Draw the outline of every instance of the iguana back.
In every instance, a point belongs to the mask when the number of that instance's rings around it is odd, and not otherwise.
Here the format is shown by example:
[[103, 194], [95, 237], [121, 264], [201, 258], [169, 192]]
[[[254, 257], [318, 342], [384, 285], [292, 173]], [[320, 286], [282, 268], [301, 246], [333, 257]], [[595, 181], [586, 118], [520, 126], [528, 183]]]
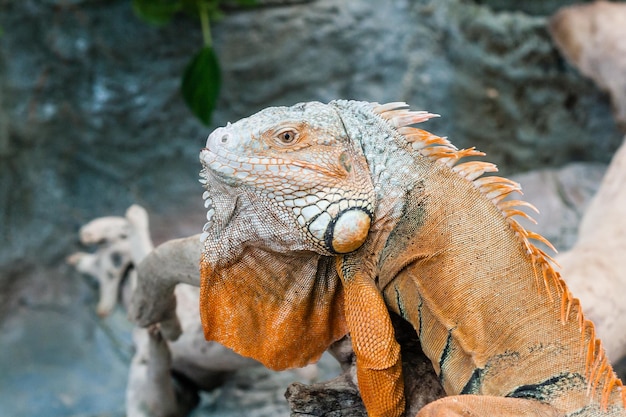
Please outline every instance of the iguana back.
[[[430, 359], [449, 397], [428, 405], [419, 415], [550, 415], [623, 416], [626, 394], [607, 360], [592, 327], [543, 251], [531, 244], [529, 239], [544, 239], [524, 229], [513, 218], [526, 203], [503, 199], [520, 187], [504, 178], [482, 175], [495, 169], [494, 165], [478, 161], [458, 162], [462, 157], [483, 155], [472, 149], [459, 151], [445, 139], [408, 125], [428, 120], [433, 114], [409, 111], [403, 103], [387, 104], [339, 101], [328, 104], [306, 103], [289, 108], [271, 108], [212, 133], [202, 154], [210, 221], [205, 228], [205, 249], [202, 261], [202, 316], [207, 338], [219, 341], [274, 368], [301, 365], [318, 357], [325, 346], [350, 330], [357, 359], [359, 387], [370, 416], [402, 415], [404, 404], [399, 348], [394, 339], [387, 307], [409, 321], [418, 333], [424, 352]], [[305, 335], [314, 335], [314, 342], [303, 348], [297, 346]]]
[[426, 163], [424, 179], [417, 196], [410, 199], [406, 209], [420, 211], [419, 215], [406, 216], [397, 224], [383, 251], [390, 254], [381, 260], [380, 286], [388, 306], [413, 324], [420, 338], [425, 354], [430, 358], [447, 394], [478, 394], [532, 399], [551, 404], [562, 413], [584, 408], [594, 396], [598, 403], [587, 408], [588, 416], [599, 410], [601, 402], [622, 406], [621, 394], [611, 386], [618, 383], [596, 340], [591, 323], [584, 320], [580, 307], [540, 251], [528, 243], [528, 236], [502, 209], [510, 205], [485, 204], [485, 193], [497, 183], [505, 193], [515, 186], [505, 182], [488, 183], [478, 180], [478, 185], [459, 177], [447, 167], [432, 161]]

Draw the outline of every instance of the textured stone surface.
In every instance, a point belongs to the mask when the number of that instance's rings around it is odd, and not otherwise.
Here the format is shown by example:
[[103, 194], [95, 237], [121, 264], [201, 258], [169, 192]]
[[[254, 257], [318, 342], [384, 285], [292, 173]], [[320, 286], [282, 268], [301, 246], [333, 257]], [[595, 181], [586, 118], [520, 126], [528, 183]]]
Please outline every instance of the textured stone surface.
[[[151, 214], [155, 242], [196, 233], [204, 221], [197, 175], [197, 153], [210, 129], [193, 120], [178, 94], [179, 78], [188, 59], [202, 43], [198, 23], [181, 17], [165, 28], [153, 28], [134, 18], [129, 0], [0, 0], [0, 193], [0, 233], [4, 241], [0, 256], [0, 310], [3, 354], [0, 358], [0, 415], [11, 406], [12, 416], [120, 415], [127, 359], [119, 350], [129, 338], [120, 323], [120, 339], [93, 317], [94, 289], [59, 263], [77, 248], [76, 230], [90, 219], [105, 215], [120, 215], [133, 201], [143, 204]], [[406, 100], [413, 106], [442, 114], [443, 118], [429, 123], [428, 128], [462, 146], [477, 145], [508, 174], [540, 167], [559, 166], [571, 160], [607, 162], [621, 138], [611, 118], [609, 98], [569, 67], [551, 45], [546, 26], [553, 2], [531, 15], [516, 12], [517, 2], [486, 1], [481, 4], [462, 0], [373, 2], [365, 0], [322, 0], [229, 12], [223, 21], [214, 24], [214, 39], [223, 67], [223, 87], [214, 125], [238, 119], [269, 105], [340, 98], [386, 101]], [[220, 406], [202, 408], [208, 415]]]
[[560, 9], [553, 17], [550, 22], [550, 31], [555, 42], [566, 58], [584, 74], [591, 78], [599, 87], [607, 91], [611, 96], [616, 120], [626, 130], [626, 44], [624, 40], [626, 36], [626, 3], [620, 2], [599, 1], [586, 5], [577, 5]]
[[[229, 84], [238, 79], [254, 79], [260, 76], [268, 81], [261, 88], [245, 90], [235, 95], [224, 94], [225, 108], [233, 109], [258, 108], [271, 104], [288, 104], [305, 99], [327, 100], [342, 97], [379, 101], [405, 99], [414, 106], [443, 114], [442, 119], [428, 123], [430, 128], [464, 146], [476, 146], [489, 152], [490, 158], [508, 172], [527, 170], [538, 166], [559, 165], [572, 159], [608, 161], [605, 154], [616, 148], [620, 137], [607, 113], [608, 102], [595, 88], [566, 66], [551, 44], [547, 33], [545, 17], [532, 17], [518, 13], [495, 13], [486, 8], [459, 1], [429, 2], [386, 2], [370, 8], [357, 1], [339, 3], [319, 1], [313, 5], [272, 10], [271, 20], [282, 24], [262, 27], [262, 20], [249, 25], [245, 15], [234, 16], [221, 24], [224, 36], [218, 35], [220, 54], [225, 60], [238, 63], [225, 71], [225, 81]], [[601, 148], [592, 149], [588, 136], [591, 131], [605, 139]], [[309, 48], [303, 49], [292, 43], [283, 33], [296, 33]], [[273, 67], [277, 61], [285, 65], [279, 72]], [[249, 54], [248, 48], [268, 53]], [[313, 23], [317, 24], [316, 30], [305, 30]], [[285, 52], [288, 60], [280, 59]]]
[[[223, 67], [224, 83], [215, 125], [243, 117], [265, 106], [309, 100], [327, 101], [339, 97], [381, 101], [402, 100], [444, 115], [428, 127], [450, 137], [461, 146], [476, 145], [507, 172], [562, 164], [572, 159], [607, 161], [620, 138], [608, 113], [609, 101], [588, 82], [566, 66], [549, 41], [545, 17], [499, 12], [459, 0], [373, 3], [362, 0], [345, 1], [321, 0], [303, 4], [235, 11], [214, 26], [214, 37]], [[88, 219], [119, 210], [137, 201], [156, 214], [194, 213], [199, 189], [194, 180], [198, 171], [197, 154], [209, 129], [200, 126], [189, 114], [178, 95], [179, 77], [188, 59], [201, 43], [197, 22], [182, 18], [163, 28], [153, 28], [134, 18], [127, 1], [11, 2], [4, 0], [0, 23], [5, 33], [1, 40], [0, 70], [2, 74], [0, 116], [8, 121], [0, 134], [1, 224], [11, 244], [0, 256], [0, 266], [60, 260], [74, 240], [71, 232]]]

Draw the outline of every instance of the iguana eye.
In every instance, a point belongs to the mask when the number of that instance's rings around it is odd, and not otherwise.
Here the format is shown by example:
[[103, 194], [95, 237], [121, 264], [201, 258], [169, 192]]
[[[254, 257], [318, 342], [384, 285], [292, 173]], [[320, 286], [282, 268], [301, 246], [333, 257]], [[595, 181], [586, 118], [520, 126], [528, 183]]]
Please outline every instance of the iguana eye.
[[291, 130], [286, 130], [280, 131], [277, 135], [277, 139], [283, 144], [291, 144], [295, 142], [299, 134], [295, 131], [290, 129]]

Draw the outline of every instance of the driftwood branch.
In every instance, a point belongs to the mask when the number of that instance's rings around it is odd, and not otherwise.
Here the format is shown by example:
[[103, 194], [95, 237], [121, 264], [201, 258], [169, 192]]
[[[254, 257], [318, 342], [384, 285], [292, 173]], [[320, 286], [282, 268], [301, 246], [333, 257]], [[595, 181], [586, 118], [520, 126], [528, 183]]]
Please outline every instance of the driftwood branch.
[[[199, 240], [191, 238], [183, 242], [181, 250], [185, 256], [175, 258], [187, 265], [189, 279], [194, 285], [179, 284], [174, 286], [172, 298], [176, 300], [176, 311], [168, 310], [168, 320], [144, 328], [138, 327], [133, 330], [135, 353], [130, 365], [126, 398], [126, 412], [129, 417], [169, 417], [186, 415], [198, 402], [198, 389], [210, 390], [221, 384], [228, 373], [239, 369], [260, 365], [255, 361], [243, 357], [216, 343], [207, 342], [203, 337], [198, 310], [199, 296], [197, 262], [198, 251], [189, 248]], [[125, 217], [106, 217], [95, 219], [82, 227], [79, 233], [81, 244], [98, 246], [94, 253], [78, 252], [68, 257], [68, 261], [80, 272], [93, 276], [100, 283], [100, 298], [97, 309], [100, 316], [107, 316], [117, 306], [120, 292], [122, 306], [128, 307], [131, 292], [137, 287], [137, 271], [133, 268], [147, 258], [161, 260], [162, 250], [177, 246], [175, 242], [170, 242], [152, 254], [154, 247], [149, 233], [148, 214], [141, 206], [133, 205], [127, 211]], [[186, 280], [177, 271], [172, 274], [174, 280]], [[157, 262], [148, 261], [153, 267]]]
[[129, 310], [129, 316], [141, 327], [145, 327], [159, 323], [169, 340], [175, 340], [181, 332], [176, 315], [176, 298], [173, 292], [177, 284], [184, 283], [199, 286], [199, 259], [201, 251], [200, 235], [169, 241], [159, 246], [145, 257], [137, 267], [139, 282], [133, 293], [133, 297]]

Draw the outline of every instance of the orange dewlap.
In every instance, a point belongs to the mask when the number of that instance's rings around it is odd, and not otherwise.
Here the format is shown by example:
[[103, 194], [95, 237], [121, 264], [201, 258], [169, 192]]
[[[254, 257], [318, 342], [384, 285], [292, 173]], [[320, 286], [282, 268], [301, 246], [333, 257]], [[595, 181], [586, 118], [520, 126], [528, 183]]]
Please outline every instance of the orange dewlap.
[[314, 254], [299, 256], [278, 254], [249, 246], [239, 258], [230, 260], [226, 265], [213, 267], [204, 258], [201, 262], [201, 278], [200, 311], [206, 339], [216, 341], [245, 356], [252, 357], [271, 369], [278, 370], [306, 365], [317, 360], [330, 344], [348, 333], [343, 311], [343, 289], [334, 268], [334, 263], [327, 258]]

